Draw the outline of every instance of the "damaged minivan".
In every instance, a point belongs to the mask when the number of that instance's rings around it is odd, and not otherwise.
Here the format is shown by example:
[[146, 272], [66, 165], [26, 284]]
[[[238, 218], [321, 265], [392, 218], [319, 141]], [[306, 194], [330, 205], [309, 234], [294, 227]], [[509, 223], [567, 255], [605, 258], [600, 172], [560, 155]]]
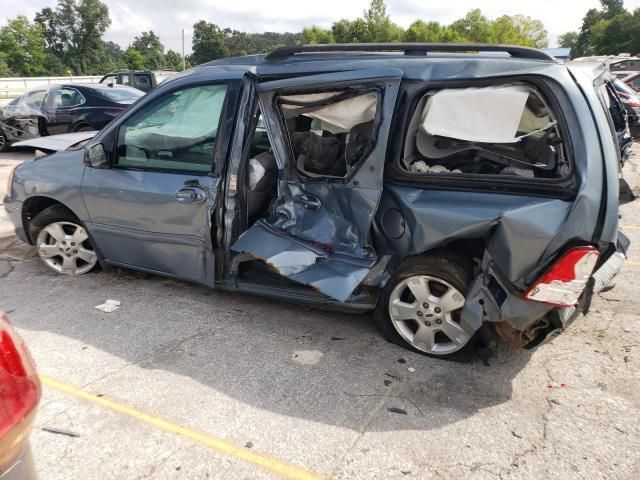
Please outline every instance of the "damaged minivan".
[[592, 295], [604, 288], [623, 265], [629, 241], [618, 229], [619, 181], [628, 147], [618, 140], [629, 135], [624, 111], [606, 70], [586, 65], [566, 66], [536, 49], [494, 45], [367, 44], [281, 47], [266, 55], [224, 59], [205, 64], [171, 77], [92, 138], [44, 138], [22, 143], [49, 153], [18, 166], [13, 173], [4, 206], [21, 239], [34, 245], [44, 264], [59, 274], [80, 275], [99, 265], [130, 268], [229, 290], [247, 292], [300, 303], [371, 313], [386, 339], [426, 355], [464, 360], [474, 351], [488, 352], [498, 336], [517, 347], [532, 348], [553, 337], [588, 309]]

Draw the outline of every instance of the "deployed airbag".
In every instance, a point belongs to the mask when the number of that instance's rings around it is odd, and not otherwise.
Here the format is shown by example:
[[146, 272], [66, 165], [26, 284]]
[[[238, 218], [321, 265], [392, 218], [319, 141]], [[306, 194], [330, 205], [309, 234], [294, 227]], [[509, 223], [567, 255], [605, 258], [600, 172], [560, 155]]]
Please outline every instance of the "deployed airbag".
[[513, 85], [476, 88], [450, 89], [440, 90], [430, 97], [423, 112], [422, 129], [431, 135], [484, 143], [513, 143], [518, 141], [517, 132], [529, 94], [530, 89], [524, 86]]

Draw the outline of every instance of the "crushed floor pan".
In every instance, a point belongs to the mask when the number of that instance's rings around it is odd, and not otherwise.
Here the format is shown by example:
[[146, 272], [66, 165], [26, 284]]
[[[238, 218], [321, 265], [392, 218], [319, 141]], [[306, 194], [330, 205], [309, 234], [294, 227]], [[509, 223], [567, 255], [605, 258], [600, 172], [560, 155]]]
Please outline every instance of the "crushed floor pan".
[[247, 253], [265, 262], [279, 273], [299, 283], [311, 286], [327, 296], [343, 302], [347, 300], [356, 288], [367, 275], [375, 259], [368, 259], [364, 260], [356, 257], [351, 257], [343, 253], [331, 253], [317, 246], [291, 237], [283, 232], [277, 231], [263, 220], [259, 220], [240, 237], [236, 243], [232, 246], [232, 250], [239, 253]]

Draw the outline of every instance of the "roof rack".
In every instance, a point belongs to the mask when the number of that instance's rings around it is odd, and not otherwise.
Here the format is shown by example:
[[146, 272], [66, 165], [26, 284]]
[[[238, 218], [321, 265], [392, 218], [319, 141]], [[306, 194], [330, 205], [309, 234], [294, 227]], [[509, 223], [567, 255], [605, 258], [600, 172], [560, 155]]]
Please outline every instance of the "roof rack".
[[406, 55], [426, 55], [432, 52], [504, 52], [515, 58], [555, 61], [553, 57], [540, 50], [532, 48], [519, 46], [494, 44], [469, 44], [417, 43], [368, 43], [366, 44], [323, 44], [283, 46], [275, 49], [265, 56], [265, 60], [270, 61], [285, 60], [296, 54], [315, 53], [348, 52], [402, 52]]

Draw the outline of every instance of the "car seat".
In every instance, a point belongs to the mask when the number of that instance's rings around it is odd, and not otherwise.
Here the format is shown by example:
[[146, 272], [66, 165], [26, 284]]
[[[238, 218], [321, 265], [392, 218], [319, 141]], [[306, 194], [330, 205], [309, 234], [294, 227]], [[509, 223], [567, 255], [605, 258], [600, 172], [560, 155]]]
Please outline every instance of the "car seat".
[[264, 152], [257, 155], [249, 160], [248, 179], [247, 204], [248, 217], [251, 223], [260, 217], [265, 215], [272, 198], [276, 196], [278, 173], [277, 164], [274, 155], [268, 152]]

